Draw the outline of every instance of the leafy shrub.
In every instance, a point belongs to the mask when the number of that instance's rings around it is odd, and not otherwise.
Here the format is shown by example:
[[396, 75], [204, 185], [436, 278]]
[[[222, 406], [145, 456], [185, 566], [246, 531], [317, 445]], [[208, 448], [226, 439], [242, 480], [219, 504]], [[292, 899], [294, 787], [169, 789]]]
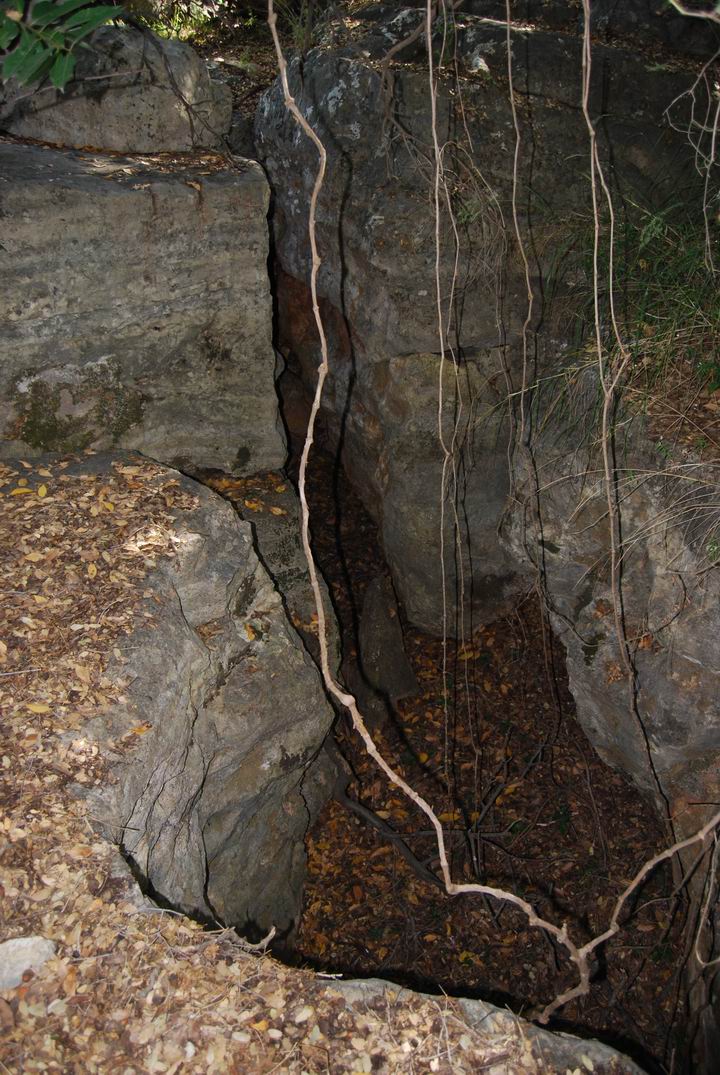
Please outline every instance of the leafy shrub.
[[3, 82], [12, 78], [20, 85], [36, 84], [48, 77], [55, 87], [62, 89], [72, 77], [75, 66], [75, 48], [97, 28], [121, 15], [123, 9], [111, 4], [93, 4], [85, 0], [41, 0], [35, 3], [24, 4], [19, 0], [4, 0], [0, 5], [0, 55], [2, 59], [0, 74]]

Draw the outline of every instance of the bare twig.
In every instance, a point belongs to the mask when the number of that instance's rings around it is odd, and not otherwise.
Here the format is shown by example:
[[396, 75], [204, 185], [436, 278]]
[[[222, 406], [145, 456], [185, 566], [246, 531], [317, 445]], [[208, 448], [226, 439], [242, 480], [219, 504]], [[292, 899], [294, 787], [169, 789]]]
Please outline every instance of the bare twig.
[[695, 9], [688, 6], [680, 0], [666, 0], [672, 7], [681, 14], [690, 17], [702, 19], [720, 24], [720, 11], [718, 11], [717, 6], [713, 8]]

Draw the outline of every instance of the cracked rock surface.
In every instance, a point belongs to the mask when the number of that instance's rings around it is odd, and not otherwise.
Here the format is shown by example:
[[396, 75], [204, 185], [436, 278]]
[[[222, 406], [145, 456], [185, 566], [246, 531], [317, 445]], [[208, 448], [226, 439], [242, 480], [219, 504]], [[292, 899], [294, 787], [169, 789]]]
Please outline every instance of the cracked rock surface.
[[[95, 793], [91, 811], [114, 841], [120, 843], [157, 894], [185, 912], [251, 929], [290, 931], [297, 920], [304, 870], [304, 836], [330, 789], [328, 763], [316, 760], [333, 717], [316, 668], [286, 616], [279, 595], [254, 552], [249, 524], [240, 520], [229, 504], [185, 477], [180, 483], [196, 497], [197, 508], [175, 515], [173, 539], [177, 558], [159, 562], [147, 581], [146, 600], [151, 616], [120, 648], [119, 670], [128, 684], [124, 701], [96, 720], [91, 729], [111, 763], [114, 782]], [[138, 730], [133, 751], [115, 752], [114, 745], [132, 727]]]

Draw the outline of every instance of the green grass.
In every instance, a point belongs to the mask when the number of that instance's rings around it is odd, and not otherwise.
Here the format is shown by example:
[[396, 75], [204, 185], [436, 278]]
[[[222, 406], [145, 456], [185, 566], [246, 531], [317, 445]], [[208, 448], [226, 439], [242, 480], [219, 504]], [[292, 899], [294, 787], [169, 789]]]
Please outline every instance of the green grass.
[[[676, 205], [656, 213], [630, 204], [626, 219], [617, 226], [614, 254], [614, 290], [615, 310], [622, 340], [631, 357], [630, 375], [640, 376], [649, 391], [661, 386], [671, 367], [681, 358], [699, 384], [720, 389], [720, 275], [707, 265], [705, 223], [685, 217]], [[575, 240], [568, 254], [575, 250], [575, 283], [568, 294], [576, 313], [576, 344], [591, 341], [594, 334], [594, 306], [592, 288], [592, 234], [588, 228], [580, 243]], [[599, 257], [600, 315], [603, 341], [611, 363], [619, 351], [611, 325], [608, 277], [609, 251], [604, 243]]]

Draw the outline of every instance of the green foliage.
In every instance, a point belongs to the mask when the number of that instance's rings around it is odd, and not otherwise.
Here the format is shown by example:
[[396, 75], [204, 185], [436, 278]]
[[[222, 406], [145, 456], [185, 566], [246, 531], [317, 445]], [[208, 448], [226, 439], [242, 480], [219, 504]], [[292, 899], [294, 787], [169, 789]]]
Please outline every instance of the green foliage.
[[317, 41], [324, 25], [333, 12], [332, 4], [327, 0], [274, 0], [281, 32], [289, 41], [290, 45], [302, 53], [308, 51]]
[[[617, 228], [613, 255], [614, 305], [621, 336], [631, 356], [631, 374], [641, 375], [648, 389], [659, 387], [670, 368], [682, 359], [693, 372], [698, 382], [714, 389], [720, 387], [720, 303], [718, 299], [718, 273], [708, 266], [707, 238], [704, 222], [687, 218], [675, 204], [658, 213], [630, 204], [625, 222]], [[588, 226], [569, 240], [558, 259], [563, 264], [556, 276], [571, 280], [568, 296], [577, 328], [575, 345], [592, 344], [594, 317], [592, 282], [592, 229]], [[611, 363], [617, 346], [612, 327], [609, 288], [609, 249], [602, 247], [599, 260], [599, 309], [604, 343]]]
[[164, 37], [176, 37], [183, 40], [196, 40], [202, 38], [212, 24], [224, 18], [229, 5], [225, 0], [128, 0], [127, 6], [131, 13], [138, 18], [157, 34]]
[[75, 66], [75, 47], [102, 25], [120, 16], [123, 9], [111, 4], [93, 4], [85, 0], [38, 0], [34, 3], [23, 3], [19, 0], [4, 0], [0, 5], [0, 53], [2, 57], [0, 76], [3, 82], [12, 78], [21, 86], [37, 84], [48, 78], [56, 88], [63, 89], [72, 77]]

